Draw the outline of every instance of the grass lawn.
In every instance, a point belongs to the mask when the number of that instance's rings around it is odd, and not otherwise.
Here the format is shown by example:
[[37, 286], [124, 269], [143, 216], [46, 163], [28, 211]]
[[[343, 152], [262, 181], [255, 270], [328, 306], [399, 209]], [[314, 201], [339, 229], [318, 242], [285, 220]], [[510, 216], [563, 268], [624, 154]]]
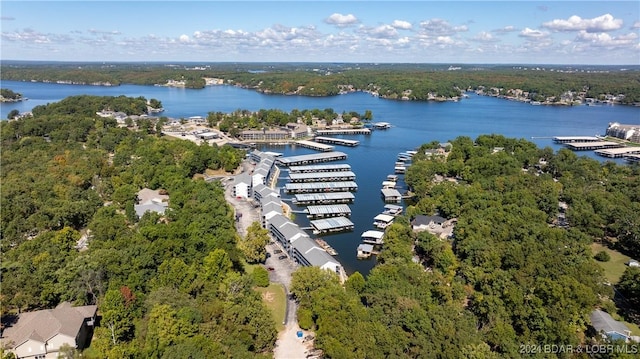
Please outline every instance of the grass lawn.
[[272, 311], [274, 319], [276, 323], [276, 329], [280, 332], [285, 328], [283, 324], [285, 316], [286, 308], [286, 296], [283, 285], [272, 283], [267, 288], [258, 287], [254, 288], [262, 295], [263, 300], [269, 309]]
[[613, 284], [616, 284], [626, 268], [625, 263], [629, 261], [631, 258], [617, 251], [608, 248], [598, 243], [594, 243], [590, 246], [594, 255], [599, 252], [604, 250], [610, 255], [611, 259], [607, 262], [596, 262], [603, 268], [605, 272], [605, 278]]

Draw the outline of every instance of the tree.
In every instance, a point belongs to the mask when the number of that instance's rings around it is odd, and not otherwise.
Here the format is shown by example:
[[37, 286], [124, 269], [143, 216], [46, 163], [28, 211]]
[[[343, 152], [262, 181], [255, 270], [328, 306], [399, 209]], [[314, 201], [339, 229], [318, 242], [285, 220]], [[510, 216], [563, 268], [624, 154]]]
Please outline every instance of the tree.
[[259, 265], [258, 267], [254, 268], [254, 270], [252, 273], [252, 277], [256, 285], [260, 287], [268, 287], [270, 282], [269, 279], [268, 271]]
[[363, 290], [365, 286], [365, 280], [361, 273], [357, 272], [354, 273], [350, 276], [349, 277], [345, 283], [345, 288], [349, 291], [351, 291], [357, 294], [360, 294]]
[[266, 261], [266, 246], [270, 240], [267, 230], [261, 227], [260, 223], [256, 221], [251, 224], [247, 230], [247, 233], [244, 239], [239, 244], [239, 246], [249, 263], [260, 263]]
[[627, 267], [621, 277], [618, 283], [617, 288], [632, 305], [635, 309], [640, 308], [640, 267]]
[[14, 109], [10, 111], [7, 116], [7, 119], [12, 119], [18, 116], [21, 113], [16, 109]]
[[108, 290], [100, 307], [102, 314], [102, 321], [109, 330], [113, 346], [122, 341], [128, 341], [133, 337], [134, 331], [134, 327], [133, 320], [136, 307], [136, 297], [128, 287], [124, 286], [117, 290], [113, 289]]

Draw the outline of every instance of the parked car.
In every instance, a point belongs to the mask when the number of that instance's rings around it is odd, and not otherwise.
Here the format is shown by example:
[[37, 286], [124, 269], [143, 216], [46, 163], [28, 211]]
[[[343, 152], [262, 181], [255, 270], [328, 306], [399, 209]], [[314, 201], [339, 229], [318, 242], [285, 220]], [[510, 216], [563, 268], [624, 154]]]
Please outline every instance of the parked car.
[[277, 258], [280, 260], [282, 260], [287, 258], [287, 255], [282, 255]]
[[278, 249], [277, 249], [273, 251], [275, 252], [273, 253], [277, 254], [282, 253], [282, 250]]
[[267, 267], [267, 270], [269, 271], [273, 271], [276, 269], [273, 267]]

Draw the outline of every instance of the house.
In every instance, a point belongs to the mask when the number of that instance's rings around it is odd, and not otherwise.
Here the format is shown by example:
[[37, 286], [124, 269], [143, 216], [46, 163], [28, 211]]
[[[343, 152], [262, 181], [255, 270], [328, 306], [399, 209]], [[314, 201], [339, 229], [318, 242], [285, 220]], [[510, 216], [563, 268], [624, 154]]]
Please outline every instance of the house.
[[153, 190], [146, 188], [139, 191], [137, 195], [138, 200], [138, 204], [134, 205], [134, 209], [138, 218], [141, 218], [145, 213], [150, 211], [158, 213], [163, 214], [168, 207], [168, 203], [169, 195], [161, 194], [159, 190]]
[[57, 308], [21, 313], [14, 324], [4, 329], [1, 340], [3, 347], [14, 354], [18, 358], [36, 358], [40, 359], [57, 358], [60, 348], [65, 344], [78, 349], [84, 349], [90, 342], [96, 317], [97, 305], [73, 307], [67, 302], [63, 302]]
[[417, 215], [411, 222], [414, 231], [420, 231], [439, 228], [442, 228], [443, 224], [448, 220], [440, 216], [434, 215], [436, 216]]
[[631, 259], [633, 260], [629, 260], [626, 264], [627, 266], [632, 267], [640, 267], [640, 263], [638, 261]]
[[248, 173], [245, 172], [235, 177], [233, 185], [233, 196], [236, 198], [248, 199], [250, 194], [251, 186], [251, 179]]
[[631, 333], [629, 329], [626, 325], [621, 322], [615, 320], [607, 313], [599, 309], [595, 310], [591, 313], [591, 323], [594, 329], [599, 333], [603, 335], [603, 337], [607, 337], [612, 340], [621, 339], [625, 341], [631, 339]]

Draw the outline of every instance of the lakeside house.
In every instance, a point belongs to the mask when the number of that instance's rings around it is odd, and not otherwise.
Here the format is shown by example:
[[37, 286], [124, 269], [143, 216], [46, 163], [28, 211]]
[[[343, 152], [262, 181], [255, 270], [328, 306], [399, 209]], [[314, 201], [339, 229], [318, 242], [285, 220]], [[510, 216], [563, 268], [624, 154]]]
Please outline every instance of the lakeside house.
[[590, 317], [593, 328], [605, 338], [612, 340], [620, 340], [628, 341], [632, 339], [631, 332], [627, 326], [623, 323], [614, 319], [607, 312], [597, 309], [592, 312]]
[[68, 302], [63, 302], [55, 308], [22, 313], [18, 315], [17, 320], [3, 330], [1, 340], [3, 348], [11, 352], [18, 358], [46, 359], [59, 357], [60, 348], [66, 345], [82, 350], [88, 346], [91, 340], [96, 319], [97, 305], [74, 307]]
[[145, 188], [138, 192], [137, 196], [138, 200], [138, 204], [134, 204], [134, 209], [138, 218], [141, 218], [145, 213], [150, 211], [155, 212], [159, 214], [163, 215], [168, 207], [169, 196], [165, 194], [161, 194], [159, 190], [153, 190]]

